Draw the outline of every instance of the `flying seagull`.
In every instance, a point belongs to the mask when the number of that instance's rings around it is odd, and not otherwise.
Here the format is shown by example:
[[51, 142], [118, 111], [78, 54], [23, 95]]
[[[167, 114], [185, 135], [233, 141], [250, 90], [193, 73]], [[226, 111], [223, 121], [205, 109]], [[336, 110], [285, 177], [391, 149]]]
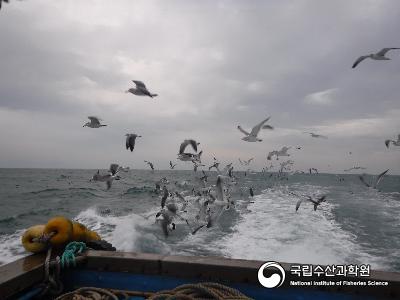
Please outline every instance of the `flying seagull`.
[[378, 185], [383, 178], [389, 170], [388, 168], [387, 170], [386, 170], [378, 175], [373, 185], [371, 185], [368, 183], [366, 181], [364, 177], [365, 174], [359, 176], [360, 181], [365, 185], [368, 187], [372, 187], [372, 188], [376, 189]]
[[160, 224], [162, 229], [165, 236], [166, 237], [168, 237], [169, 233], [169, 231], [174, 230], [175, 230], [175, 223], [173, 223], [173, 219], [172, 217], [167, 211], [163, 210], [159, 212], [158, 212], [156, 216], [157, 218], [161, 216], [162, 218], [160, 219], [161, 223]]
[[376, 60], [389, 60], [391, 59], [385, 56], [388, 51], [396, 49], [400, 49], [400, 48], [383, 48], [383, 49], [376, 53], [371, 54], [367, 55], [361, 56], [356, 60], [352, 66], [352, 68], [354, 68], [361, 62], [367, 58], [370, 58]]
[[246, 161], [247, 160], [243, 160], [243, 162], [240, 158], [238, 159], [241, 165], [248, 166], [254, 158], [251, 158]]
[[126, 91], [126, 93], [131, 93], [135, 95], [142, 96], [148, 96], [152, 98], [157, 96], [159, 95], [150, 93], [143, 82], [135, 80], [131, 80], [135, 83], [136, 87], [137, 88], [131, 88]]
[[278, 160], [280, 155], [281, 156], [289, 156], [291, 155], [286, 152], [292, 147], [288, 147], [284, 146], [279, 150], [278, 151], [276, 150], [269, 152], [267, 156], [267, 160], [271, 160], [274, 155], [276, 155], [276, 159]]
[[201, 157], [202, 151], [201, 151], [197, 154], [190, 153], [186, 152], [184, 152], [187, 146], [190, 144], [195, 152], [197, 152], [197, 146], [201, 143], [197, 143], [195, 140], [191, 139], [185, 139], [181, 144], [179, 149], [178, 158], [179, 160], [184, 161], [188, 161], [197, 162], [201, 163]]
[[359, 166], [355, 166], [348, 169], [343, 170], [346, 172], [348, 172], [352, 170], [365, 169], [367, 168]]
[[98, 169], [97, 173], [91, 178], [90, 182], [91, 181], [95, 181], [106, 182], [107, 186], [107, 190], [111, 188], [112, 183], [114, 179], [118, 179], [118, 177], [117, 175], [120, 169], [118, 164], [111, 164], [107, 175], [101, 175]]
[[163, 195], [161, 199], [161, 208], [163, 209], [166, 203], [166, 201], [169, 195], [169, 193], [166, 187], [167, 186], [163, 186]]
[[270, 118], [269, 116], [268, 118], [264, 120], [260, 123], [253, 127], [250, 133], [249, 133], [243, 129], [240, 125], [238, 126], [237, 127], [239, 131], [246, 135], [246, 136], [241, 139], [248, 142], [261, 142], [262, 140], [257, 137], [261, 129], [264, 125]]
[[169, 163], [170, 163], [170, 169], [174, 169], [177, 164], [173, 164], [171, 160]]
[[323, 138], [327, 139], [328, 137], [323, 135], [317, 134], [310, 132], [303, 132], [309, 134], [310, 134], [311, 137], [316, 138]]
[[393, 140], [385, 140], [385, 144], [388, 149], [391, 142], [394, 146], [400, 146], [400, 133], [397, 138], [397, 141]]
[[313, 203], [314, 207], [314, 211], [316, 211], [318, 206], [323, 202], [326, 201], [326, 196], [323, 196], [319, 198], [316, 200], [312, 199], [312, 197], [308, 195], [306, 199], [300, 199], [296, 204], [296, 212], [297, 212], [302, 202], [305, 201], [305, 200], [310, 202]]
[[90, 122], [85, 123], [83, 126], [84, 127], [97, 128], [106, 126], [108, 125], [104, 125], [100, 123], [101, 119], [97, 117], [93, 116], [89, 116], [88, 119], [89, 117]]
[[135, 141], [137, 137], [141, 137], [140, 135], [134, 134], [127, 134], [125, 135], [126, 137], [126, 147], [127, 151], [129, 148], [131, 152], [132, 152], [135, 146]]
[[149, 165], [152, 170], [153, 171], [154, 171], [154, 167], [153, 163], [145, 160], [143, 161], [145, 162]]

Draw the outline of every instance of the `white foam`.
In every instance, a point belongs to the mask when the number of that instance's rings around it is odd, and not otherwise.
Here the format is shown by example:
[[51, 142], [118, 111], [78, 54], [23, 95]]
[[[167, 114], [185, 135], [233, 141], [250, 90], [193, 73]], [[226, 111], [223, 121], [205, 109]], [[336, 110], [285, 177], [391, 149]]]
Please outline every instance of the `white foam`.
[[3, 235], [0, 236], [0, 265], [8, 263], [29, 255], [29, 253], [25, 251], [21, 243], [21, 237], [24, 231], [25, 230], [17, 230], [15, 233]]
[[[355, 240], [355, 236], [345, 231], [335, 222], [331, 212], [334, 207], [333, 203], [325, 202], [319, 206], [317, 211], [313, 211], [313, 206], [309, 203], [303, 202], [296, 214], [295, 207], [298, 198], [289, 194], [284, 190], [273, 190], [269, 189], [254, 198], [254, 202], [247, 206], [251, 213], [244, 215], [242, 221], [234, 226], [234, 233], [224, 238], [221, 243], [225, 255], [236, 258], [261, 260], [265, 261], [270, 260], [286, 262], [321, 264], [368, 263], [375, 267], [381, 268], [382, 262], [379, 258], [371, 256], [360, 247]], [[303, 185], [301, 189], [305, 192], [321, 194], [327, 192], [319, 187]]]

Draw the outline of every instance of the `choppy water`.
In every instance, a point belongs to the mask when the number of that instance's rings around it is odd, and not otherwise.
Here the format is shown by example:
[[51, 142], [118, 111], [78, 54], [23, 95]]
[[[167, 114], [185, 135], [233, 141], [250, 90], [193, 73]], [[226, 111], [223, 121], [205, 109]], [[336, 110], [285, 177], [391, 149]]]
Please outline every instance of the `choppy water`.
[[[328, 174], [309, 175], [303, 174], [291, 175], [288, 180], [269, 179], [269, 174], [256, 173], [252, 174], [237, 173], [241, 179], [231, 193], [236, 205], [224, 212], [215, 227], [200, 229], [196, 235], [191, 235], [189, 228], [182, 222], [176, 219], [177, 227], [167, 239], [152, 216], [148, 220], [143, 217], [157, 211], [160, 205], [160, 196], [154, 193], [154, 182], [166, 176], [170, 182], [168, 189], [187, 192], [189, 201], [193, 202], [196, 198], [189, 195], [193, 187], [198, 187], [200, 174], [189, 171], [155, 171], [133, 170], [122, 174], [122, 180], [116, 181], [108, 192], [104, 183], [89, 182], [94, 170], [0, 169], [0, 264], [12, 261], [27, 254], [20, 244], [20, 237], [24, 229], [35, 224], [44, 224], [51, 216], [62, 215], [78, 220], [99, 233], [119, 250], [191, 255], [207, 255], [251, 259], [322, 264], [343, 263], [369, 263], [376, 269], [400, 272], [400, 176], [386, 176], [379, 186], [381, 192], [364, 187], [355, 175], [343, 175], [345, 182], [339, 182], [336, 175]], [[315, 212], [309, 203], [303, 203], [296, 214], [295, 207], [298, 198], [289, 192], [312, 195], [327, 194], [327, 200]], [[192, 222], [197, 211], [189, 210], [186, 216]], [[215, 183], [217, 173], [210, 173], [209, 183]], [[188, 180], [188, 186], [177, 187], [174, 182], [181, 183]], [[252, 199], [248, 191], [249, 186], [253, 187], [255, 195]]]

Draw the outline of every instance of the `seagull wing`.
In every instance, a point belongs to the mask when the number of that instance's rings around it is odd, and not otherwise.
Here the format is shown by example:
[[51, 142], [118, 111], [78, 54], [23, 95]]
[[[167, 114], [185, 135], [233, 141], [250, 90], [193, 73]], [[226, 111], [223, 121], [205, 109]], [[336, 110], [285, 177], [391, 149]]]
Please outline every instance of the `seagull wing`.
[[374, 185], [374, 189], [375, 188], [377, 187], [379, 183], [383, 178], [389, 170], [388, 168], [387, 170], [386, 170], [380, 174], [378, 176]]
[[219, 174], [218, 176], [216, 186], [216, 190], [217, 200], [223, 202], [226, 200], [224, 200], [223, 183], [222, 177]]
[[147, 89], [145, 85], [142, 81], [134, 80], [132, 80], [135, 84], [137, 88], [143, 89]]
[[246, 131], [239, 125], [238, 127], [237, 125], [238, 130], [239, 130], [247, 136], [248, 136], [251, 134]]
[[191, 139], [187, 139], [183, 141], [180, 146], [179, 154], [182, 154], [187, 146], [188, 145], [190, 144], [195, 151], [196, 153], [197, 151], [197, 142], [195, 140]]
[[389, 143], [390, 145], [391, 140], [385, 140], [385, 144], [388, 149], [389, 147]]
[[129, 149], [130, 147], [130, 142], [129, 144], [130, 136], [129, 134], [126, 138], [126, 149]]
[[264, 124], [265, 123], [271, 118], [269, 117], [267, 118], [252, 128], [252, 130], [250, 134], [250, 135], [255, 136], [257, 136], [261, 128]]
[[297, 201], [296, 206], [296, 212], [297, 212], [300, 206], [303, 201], [303, 199], [301, 199]]
[[169, 193], [166, 187], [164, 185], [163, 190], [163, 195], [161, 201], [161, 208], [165, 208], [164, 207], [166, 203], [166, 201], [169, 195]]
[[396, 49], [400, 49], [400, 48], [383, 48], [383, 49], [376, 53], [376, 55], [381, 56], [385, 56], [388, 51]]
[[365, 181], [364, 176], [365, 175], [360, 175], [362, 176], [359, 176], [360, 181], [365, 185], [368, 187], [370, 187], [370, 185]]
[[193, 230], [191, 234], [193, 235], [197, 233], [197, 231], [206, 226], [208, 224], [204, 224], [197, 227], [197, 228]]
[[114, 175], [118, 172], [119, 166], [118, 164], [111, 164], [109, 170], [109, 172], [113, 175]]
[[318, 199], [317, 201], [319, 205], [321, 202], [327, 201], [326, 200], [326, 196], [325, 195], [319, 198]]
[[370, 56], [360, 56], [354, 63], [352, 66], [352, 68], [354, 68], [361, 62], [365, 59], [369, 57]]
[[130, 136], [129, 137], [129, 146], [131, 149], [132, 152], [135, 146], [135, 141], [137, 136], [136, 135], [132, 135]]
[[96, 125], [100, 125], [100, 119], [97, 117], [91, 116], [87, 117], [89, 118], [92, 124]]

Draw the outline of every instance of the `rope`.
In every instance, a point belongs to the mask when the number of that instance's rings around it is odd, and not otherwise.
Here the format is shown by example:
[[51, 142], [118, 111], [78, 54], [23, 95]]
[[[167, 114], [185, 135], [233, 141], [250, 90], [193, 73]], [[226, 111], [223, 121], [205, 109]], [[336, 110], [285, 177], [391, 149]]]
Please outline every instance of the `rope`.
[[70, 242], [65, 248], [64, 252], [62, 255], [61, 260], [61, 264], [62, 268], [69, 267], [71, 263], [74, 268], [76, 265], [76, 255], [80, 254], [87, 249], [86, 244], [82, 242]]
[[187, 284], [179, 286], [172, 290], [167, 290], [154, 293], [131, 291], [125, 291], [106, 289], [91, 287], [83, 287], [71, 292], [67, 293], [56, 298], [56, 300], [68, 300], [72, 299], [77, 300], [96, 300], [100, 299], [105, 300], [116, 300], [121, 299], [116, 295], [121, 295], [125, 299], [132, 296], [140, 296], [150, 300], [252, 300], [237, 290], [221, 284], [215, 283], [200, 283], [198, 284]]
[[46, 294], [56, 295], [61, 293], [63, 289], [63, 285], [60, 279], [60, 259], [57, 255], [55, 264], [50, 261], [51, 258], [52, 248], [49, 248], [47, 252], [44, 267], [45, 265], [45, 273], [43, 282], [39, 286], [43, 288], [38, 298], [42, 298]]
[[207, 283], [192, 284], [188, 284], [179, 286], [171, 291], [161, 291], [156, 293], [149, 298], [149, 300], [198, 300], [202, 299], [219, 300], [247, 300], [251, 299], [243, 294], [237, 290], [221, 284], [215, 283], [205, 282]]

